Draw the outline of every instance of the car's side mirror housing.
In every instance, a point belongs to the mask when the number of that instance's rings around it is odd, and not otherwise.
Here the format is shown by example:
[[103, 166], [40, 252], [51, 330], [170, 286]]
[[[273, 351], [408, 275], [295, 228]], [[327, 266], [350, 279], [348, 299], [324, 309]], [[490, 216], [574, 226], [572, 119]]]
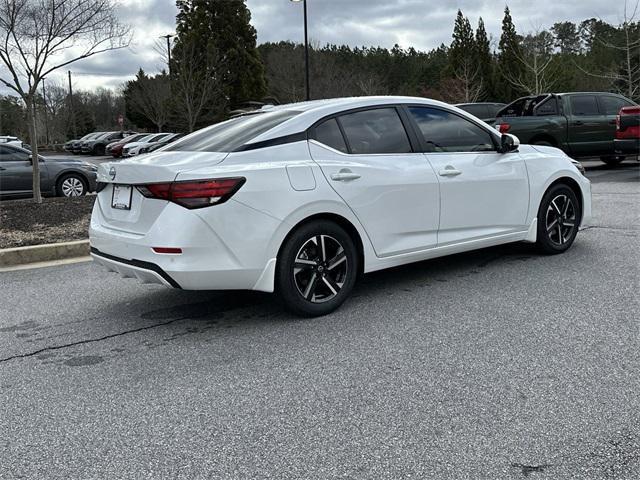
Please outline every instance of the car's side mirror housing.
[[506, 133], [502, 133], [501, 138], [500, 153], [507, 153], [517, 151], [520, 145], [519, 139], [514, 135]]

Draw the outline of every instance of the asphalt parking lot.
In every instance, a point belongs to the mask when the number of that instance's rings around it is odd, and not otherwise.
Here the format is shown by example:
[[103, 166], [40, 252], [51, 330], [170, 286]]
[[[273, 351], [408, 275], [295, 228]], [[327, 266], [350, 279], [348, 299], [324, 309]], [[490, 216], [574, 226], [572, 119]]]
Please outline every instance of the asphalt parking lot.
[[0, 313], [0, 478], [283, 478], [640, 479], [640, 251], [640, 170], [637, 163], [626, 163], [615, 170], [592, 164], [594, 221], [581, 231], [572, 249], [562, 256], [542, 256], [520, 243], [416, 264], [366, 276], [349, 302], [331, 316], [305, 321], [285, 314], [269, 295], [246, 292], [183, 292], [123, 279], [88, 262], [0, 274], [3, 301]]

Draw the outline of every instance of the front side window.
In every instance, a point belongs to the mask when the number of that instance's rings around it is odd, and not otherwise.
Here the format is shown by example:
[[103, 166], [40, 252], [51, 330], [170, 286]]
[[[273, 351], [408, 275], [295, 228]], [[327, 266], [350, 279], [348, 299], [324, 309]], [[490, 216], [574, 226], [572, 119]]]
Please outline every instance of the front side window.
[[600, 103], [605, 115], [617, 115], [622, 107], [633, 105], [626, 100], [618, 97], [610, 96], [601, 96], [600, 99]]
[[598, 115], [600, 114], [597, 103], [596, 97], [592, 95], [579, 95], [575, 96], [571, 96], [570, 99], [571, 107], [573, 115], [581, 116], [594, 115]]
[[401, 120], [395, 108], [376, 108], [342, 115], [337, 118], [344, 132], [351, 154], [377, 154], [408, 153], [412, 151], [408, 137]]
[[300, 113], [299, 111], [287, 110], [278, 110], [269, 112], [260, 111], [236, 117], [200, 130], [186, 136], [167, 147], [164, 151], [222, 152], [232, 152], [260, 135], [294, 117]]
[[315, 127], [315, 139], [319, 142], [341, 152], [346, 153], [348, 152], [344, 138], [335, 118], [332, 118]]
[[490, 133], [477, 125], [455, 114], [439, 109], [427, 107], [409, 107], [410, 114], [417, 124], [423, 136], [428, 152], [472, 152], [495, 151], [496, 149]]
[[30, 154], [21, 150], [14, 149], [8, 146], [0, 145], [0, 162], [11, 161], [29, 161], [30, 157]]

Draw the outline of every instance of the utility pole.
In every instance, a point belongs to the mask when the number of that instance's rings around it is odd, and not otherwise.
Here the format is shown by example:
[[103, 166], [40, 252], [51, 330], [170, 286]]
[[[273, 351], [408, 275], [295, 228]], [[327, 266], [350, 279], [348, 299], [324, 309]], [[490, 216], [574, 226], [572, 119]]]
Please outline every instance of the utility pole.
[[169, 76], [171, 76], [171, 53], [170, 38], [174, 37], [176, 35], [171, 34], [167, 34], [160, 37], [161, 38], [165, 38], [166, 40], [167, 46], [167, 50], [168, 66]]
[[309, 67], [309, 57], [308, 34], [307, 7], [307, 0], [290, 0], [291, 2], [296, 3], [303, 2], [304, 28], [304, 38], [305, 60], [305, 86], [306, 100], [309, 101], [310, 99], [310, 90]]
[[49, 135], [48, 118], [47, 104], [46, 95], [45, 80], [47, 79], [43, 76], [42, 81], [43, 100], [44, 102], [44, 116], [45, 124], [46, 140], [46, 144], [49, 145], [50, 141]]
[[72, 85], [71, 76], [71, 71], [68, 71], [69, 96], [70, 104], [71, 114], [73, 125], [73, 135], [75, 139], [77, 137], [76, 126], [75, 112], [74, 108], [73, 99]]

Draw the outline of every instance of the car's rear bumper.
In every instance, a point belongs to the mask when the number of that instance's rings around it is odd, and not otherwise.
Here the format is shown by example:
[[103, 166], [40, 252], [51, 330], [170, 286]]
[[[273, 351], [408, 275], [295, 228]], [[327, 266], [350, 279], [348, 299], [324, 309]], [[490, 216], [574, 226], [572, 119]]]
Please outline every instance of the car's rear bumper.
[[640, 154], [640, 139], [614, 139], [614, 146], [616, 153], [627, 154]]
[[[128, 226], [123, 223], [115, 223], [108, 219], [110, 194], [108, 188], [99, 193], [92, 215], [89, 233], [92, 253], [96, 262], [127, 277], [135, 277], [146, 283], [158, 283], [187, 290], [227, 290], [231, 289], [273, 291], [273, 275], [276, 252], [269, 251], [269, 244], [280, 222], [269, 216], [231, 200], [222, 205], [196, 210], [189, 210], [169, 202], [144, 232], [127, 231], [139, 228], [140, 222]], [[170, 254], [156, 253], [152, 247], [166, 247], [181, 248], [182, 254]], [[161, 200], [144, 200], [152, 203]]]

